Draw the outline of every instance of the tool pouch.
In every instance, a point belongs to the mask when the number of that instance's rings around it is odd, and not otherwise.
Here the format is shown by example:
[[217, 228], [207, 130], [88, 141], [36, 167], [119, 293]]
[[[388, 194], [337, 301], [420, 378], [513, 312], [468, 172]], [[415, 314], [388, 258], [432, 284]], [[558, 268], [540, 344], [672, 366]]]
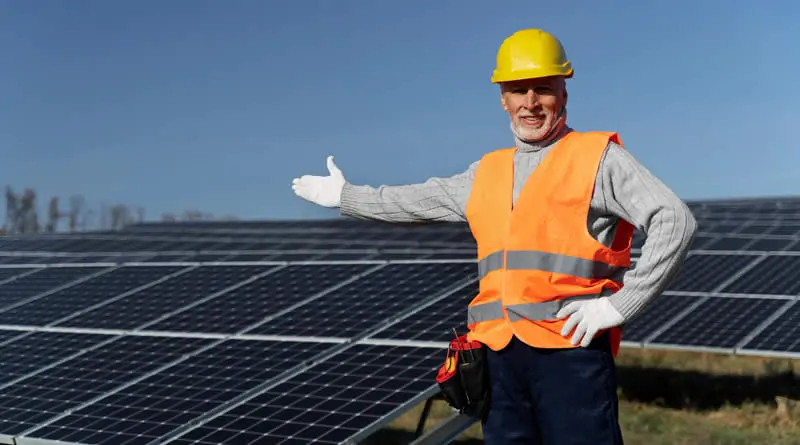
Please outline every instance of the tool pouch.
[[436, 379], [442, 395], [450, 405], [461, 413], [474, 417], [482, 417], [488, 407], [489, 399], [489, 383], [486, 360], [486, 346], [476, 341], [469, 342], [465, 335], [460, 335], [450, 342], [444, 364], [439, 370]]

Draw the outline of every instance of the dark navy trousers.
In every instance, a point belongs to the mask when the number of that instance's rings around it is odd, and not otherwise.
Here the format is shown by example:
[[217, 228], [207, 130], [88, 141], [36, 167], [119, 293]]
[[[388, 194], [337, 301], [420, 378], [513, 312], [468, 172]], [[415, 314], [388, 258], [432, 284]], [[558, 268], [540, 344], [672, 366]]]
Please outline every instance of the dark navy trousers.
[[588, 348], [560, 349], [543, 349], [529, 347], [515, 337], [507, 347], [497, 352], [487, 350], [488, 370], [491, 383], [491, 394], [489, 410], [482, 420], [484, 444], [492, 445], [623, 445], [623, 440], [618, 421], [618, 407], [616, 373], [607, 332], [596, 338]]

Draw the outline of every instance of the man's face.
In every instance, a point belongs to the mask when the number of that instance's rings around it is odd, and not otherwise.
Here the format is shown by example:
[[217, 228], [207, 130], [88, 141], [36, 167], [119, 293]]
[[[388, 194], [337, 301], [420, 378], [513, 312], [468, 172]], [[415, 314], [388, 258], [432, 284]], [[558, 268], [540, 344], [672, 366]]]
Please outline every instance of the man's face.
[[501, 87], [501, 101], [503, 108], [509, 115], [517, 135], [524, 140], [530, 142], [535, 142], [544, 138], [555, 125], [561, 110], [566, 106], [567, 96], [564, 79], [560, 77], [549, 77], [537, 79], [529, 79], [503, 83]]

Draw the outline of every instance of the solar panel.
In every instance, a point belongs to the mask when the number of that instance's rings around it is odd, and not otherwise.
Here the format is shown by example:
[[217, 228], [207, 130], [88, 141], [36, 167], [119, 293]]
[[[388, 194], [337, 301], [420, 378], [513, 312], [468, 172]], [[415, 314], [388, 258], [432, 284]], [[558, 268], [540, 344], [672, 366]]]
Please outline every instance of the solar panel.
[[680, 291], [711, 292], [731, 278], [733, 273], [741, 269], [746, 265], [755, 261], [757, 257], [745, 255], [692, 254], [687, 257], [678, 276], [669, 287], [671, 291]]
[[179, 312], [148, 327], [149, 330], [218, 333], [234, 333], [250, 326], [295, 304], [302, 303], [305, 299], [316, 297], [318, 293], [358, 277], [377, 265], [363, 264], [313, 264], [311, 265], [292, 265], [257, 279], [245, 285], [184, 311]]
[[800, 305], [796, 304], [796, 301], [792, 301], [781, 307], [774, 315], [774, 318], [764, 325], [760, 331], [756, 333], [743, 344], [738, 352], [742, 353], [757, 354], [766, 352], [775, 353], [784, 353], [800, 355]]
[[122, 267], [110, 271], [95, 278], [47, 295], [0, 313], [0, 324], [19, 325], [44, 326], [58, 321], [66, 317], [78, 315], [80, 311], [89, 310], [96, 305], [112, 302], [114, 298], [123, 298], [126, 293], [150, 284], [180, 271], [181, 267]]
[[746, 336], [789, 301], [782, 299], [749, 298], [708, 297], [681, 318], [673, 325], [651, 340], [651, 343], [682, 346], [727, 349], [731, 349], [738, 345]]
[[[127, 379], [128, 384], [103, 396], [89, 404], [76, 409], [24, 434], [28, 437], [86, 444], [138, 445], [156, 441], [173, 429], [187, 425], [191, 421], [239, 395], [298, 365], [327, 349], [334, 344], [303, 342], [277, 342], [230, 340], [218, 344], [138, 381]], [[105, 360], [96, 365], [107, 368], [112, 367], [111, 356], [104, 356]], [[183, 349], [190, 349], [197, 345], [197, 340], [179, 339], [188, 347]]]
[[190, 338], [120, 337], [108, 337], [99, 342], [96, 335], [83, 335], [85, 342], [84, 349], [71, 358], [66, 358], [38, 369], [20, 381], [0, 387], [0, 432], [9, 435], [16, 435], [51, 418], [105, 393], [119, 385], [146, 374], [194, 350], [208, 340]]
[[0, 285], [22, 275], [38, 270], [39, 269], [27, 268], [0, 268]]
[[795, 242], [794, 240], [783, 239], [761, 238], [757, 238], [752, 244], [748, 245], [748, 250], [755, 251], [780, 251], [785, 249]]
[[105, 268], [91, 267], [58, 267], [56, 268], [43, 268], [34, 273], [3, 284], [0, 288], [0, 311], [13, 305], [24, 301], [28, 299], [69, 284], [88, 277], [91, 275], [105, 270]]
[[[2, 334], [1, 341], [20, 336], [15, 340], [0, 344], [0, 386], [8, 384], [14, 380], [23, 377], [40, 368], [54, 363], [59, 360], [67, 357], [99, 342], [105, 336], [68, 333], [38, 332], [0, 331]], [[0, 415], [0, 421], [6, 416]]]
[[800, 291], [800, 284], [795, 278], [800, 267], [800, 256], [770, 256], [765, 258], [734, 281], [721, 290], [730, 293], [773, 295], [797, 295]]
[[473, 280], [445, 297], [420, 310], [411, 317], [395, 325], [391, 328], [383, 330], [371, 336], [372, 339], [382, 339], [416, 341], [449, 342], [454, 336], [453, 329], [460, 334], [466, 332], [466, 316], [468, 304], [478, 294], [478, 280]]
[[[147, 224], [113, 232], [67, 235], [11, 236], [0, 241], [0, 346], [0, 444], [41, 445], [40, 439], [87, 445], [117, 443], [196, 445], [239, 442], [326, 443], [364, 439], [398, 415], [435, 393], [434, 377], [454, 328], [465, 332], [466, 307], [477, 292], [474, 240], [464, 224], [406, 227], [340, 219], [328, 221]], [[800, 199], [690, 203], [701, 227], [681, 273], [664, 293], [623, 329], [624, 345], [800, 357], [798, 293], [800, 288], [791, 278], [800, 258]], [[40, 267], [3, 267], [4, 262]], [[635, 248], [647, 241], [638, 233]], [[73, 266], [84, 262], [97, 263], [90, 267]]]
[[347, 285], [341, 287], [320, 298], [303, 305], [264, 324], [248, 330], [248, 334], [326, 337], [352, 337], [379, 326], [396, 316], [412, 309], [426, 298], [430, 298], [476, 273], [476, 264], [468, 262], [450, 263], [431, 263], [391, 264]]
[[622, 333], [622, 340], [628, 343], [639, 343], [645, 340], [665, 324], [683, 311], [688, 309], [691, 305], [701, 301], [699, 297], [666, 293], [656, 298], [650, 305], [646, 306], [642, 313], [636, 318], [623, 326]]
[[432, 375], [441, 363], [442, 353], [441, 349], [399, 346], [355, 345], [318, 364], [236, 405], [189, 430], [173, 441], [167, 442], [171, 445], [214, 445], [225, 443], [335, 444], [358, 442], [408, 408], [433, 393]]
[[268, 272], [276, 266], [199, 266], [170, 279], [91, 310], [56, 325], [66, 327], [79, 327], [99, 329], [136, 329], [189, 305], [199, 303], [205, 299], [214, 297], [219, 293], [234, 286], [246, 284], [247, 280], [253, 279], [260, 275]]
[[738, 250], [742, 250], [746, 246], [752, 242], [752, 238], [736, 237], [721, 237], [711, 242], [703, 247], [706, 250], [721, 250], [725, 251]]

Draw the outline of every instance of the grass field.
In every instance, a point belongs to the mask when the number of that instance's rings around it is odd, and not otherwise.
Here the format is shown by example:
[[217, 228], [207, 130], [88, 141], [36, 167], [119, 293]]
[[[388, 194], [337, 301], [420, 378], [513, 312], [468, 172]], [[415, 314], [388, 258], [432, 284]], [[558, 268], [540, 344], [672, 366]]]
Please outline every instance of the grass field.
[[[631, 349], [623, 349], [618, 356], [618, 364], [621, 425], [626, 445], [800, 445], [800, 386], [800, 378], [793, 368], [800, 365], [800, 360], [720, 355], [715, 354]], [[394, 445], [407, 444], [412, 441], [422, 407], [419, 406], [369, 439], [369, 445]], [[458, 445], [482, 445], [480, 426], [474, 425], [454, 443]], [[426, 431], [449, 414], [447, 406], [438, 402], [431, 409], [426, 426]]]

